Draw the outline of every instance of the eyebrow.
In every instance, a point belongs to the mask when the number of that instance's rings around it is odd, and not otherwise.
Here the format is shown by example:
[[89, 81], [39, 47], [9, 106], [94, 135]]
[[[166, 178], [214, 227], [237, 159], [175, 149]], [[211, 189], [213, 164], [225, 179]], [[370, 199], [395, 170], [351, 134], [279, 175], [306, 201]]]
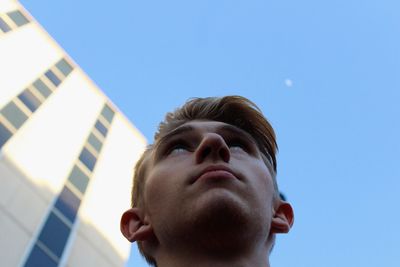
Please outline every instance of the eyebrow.
[[228, 124], [220, 126], [217, 130], [218, 133], [219, 131], [226, 132], [230, 132], [235, 134], [244, 136], [248, 139], [252, 141], [253, 143], [257, 145], [257, 143], [255, 139], [251, 134], [244, 130], [236, 126], [229, 124]]
[[172, 137], [180, 134], [194, 131], [195, 129], [193, 126], [189, 125], [184, 125], [176, 128], [167, 133], [158, 140], [155, 145], [154, 148], [155, 152], [158, 148], [158, 147]]
[[[167, 133], [159, 139], [155, 146], [155, 151], [162, 144], [174, 136], [195, 131], [195, 127], [194, 127], [190, 125], [183, 125], [174, 129]], [[216, 128], [216, 132], [219, 133], [227, 132], [232, 133], [237, 135], [241, 135], [245, 137], [251, 141], [256, 145], [257, 145], [257, 143], [254, 137], [246, 131], [236, 126], [230, 124], [226, 124]]]

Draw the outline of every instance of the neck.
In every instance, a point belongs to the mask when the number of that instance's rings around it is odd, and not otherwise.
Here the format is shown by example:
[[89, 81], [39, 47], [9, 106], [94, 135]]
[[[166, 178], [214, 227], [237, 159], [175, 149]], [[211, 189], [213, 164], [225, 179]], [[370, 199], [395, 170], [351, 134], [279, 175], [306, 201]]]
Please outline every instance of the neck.
[[157, 260], [157, 267], [185, 267], [189, 266], [194, 267], [207, 267], [211, 266], [216, 267], [270, 267], [268, 258], [266, 254], [262, 253], [261, 255], [253, 255], [250, 257], [243, 257], [221, 258], [209, 257], [206, 255], [160, 255]]
[[178, 250], [172, 247], [170, 250], [160, 251], [159, 252], [156, 258], [158, 267], [207, 267], [211, 266], [216, 267], [270, 267], [268, 256], [268, 250], [265, 244], [252, 249], [247, 252], [239, 253], [236, 252], [232, 253], [209, 251], [210, 249], [193, 251], [185, 250]]

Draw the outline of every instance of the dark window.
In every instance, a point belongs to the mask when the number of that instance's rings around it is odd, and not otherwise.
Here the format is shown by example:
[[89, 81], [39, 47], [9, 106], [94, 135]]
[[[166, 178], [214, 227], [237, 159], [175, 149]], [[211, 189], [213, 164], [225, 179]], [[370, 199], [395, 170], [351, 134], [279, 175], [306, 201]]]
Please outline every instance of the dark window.
[[12, 135], [12, 132], [8, 129], [1, 123], [0, 124], [0, 148], [5, 144]]
[[7, 13], [9, 17], [13, 20], [16, 25], [21, 26], [28, 23], [29, 21], [19, 10]]
[[1, 111], [1, 112], [16, 129], [18, 129], [27, 119], [28, 118], [26, 114], [21, 111], [16, 105], [14, 102], [11, 102], [5, 106]]
[[0, 17], [0, 29], [5, 33], [11, 30], [10, 26], [2, 19]]
[[72, 224], [74, 221], [79, 208], [80, 202], [80, 200], [71, 190], [64, 186], [64, 187], [57, 199], [55, 206], [63, 215], [69, 219]]
[[53, 253], [59, 258], [60, 258], [62, 254], [68, 239], [71, 229], [58, 217], [52, 212], [51, 212], [39, 236], [39, 240]]
[[61, 82], [61, 80], [50, 70], [48, 70], [45, 74], [46, 77], [57, 87]]
[[79, 167], [75, 166], [74, 167], [69, 177], [69, 181], [83, 194], [85, 193], [89, 180], [89, 177], [80, 170]]
[[24, 263], [24, 267], [36, 267], [41, 266], [52, 267], [56, 267], [59, 265], [48, 255], [36, 244], [35, 245], [28, 258], [25, 264]]
[[73, 69], [71, 65], [64, 59], [63, 59], [59, 61], [56, 65], [57, 68], [66, 76], [70, 75], [69, 74]]
[[100, 152], [102, 146], [102, 142], [92, 133], [91, 133], [88, 139], [88, 142], [95, 148], [97, 152]]
[[96, 163], [96, 158], [90, 151], [85, 148], [84, 147], [79, 157], [80, 161], [91, 171], [93, 171], [94, 167]]
[[107, 133], [108, 130], [107, 129], [100, 121], [97, 121], [95, 125], [95, 128], [105, 137]]
[[33, 112], [39, 107], [41, 103], [39, 99], [34, 95], [33, 96], [32, 92], [27, 89], [25, 91], [21, 93], [18, 97], [29, 109]]
[[114, 115], [114, 111], [107, 105], [105, 105], [105, 107], [103, 109], [101, 114], [102, 114], [107, 121], [111, 123], [112, 120]]
[[39, 78], [33, 84], [36, 89], [46, 98], [52, 93], [52, 92], [43, 81]]

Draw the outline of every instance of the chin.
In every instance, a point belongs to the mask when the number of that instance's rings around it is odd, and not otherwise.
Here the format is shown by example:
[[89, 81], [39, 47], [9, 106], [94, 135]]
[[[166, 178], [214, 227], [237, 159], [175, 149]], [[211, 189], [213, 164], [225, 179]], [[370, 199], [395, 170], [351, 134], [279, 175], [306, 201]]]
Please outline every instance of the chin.
[[262, 218], [255, 218], [260, 212], [255, 213], [255, 209], [251, 208], [247, 203], [232, 192], [221, 190], [217, 191], [211, 192], [211, 191], [199, 198], [194, 206], [188, 210], [186, 221], [184, 225], [185, 233], [190, 232], [190, 240], [192, 244], [196, 244], [203, 249], [207, 249], [209, 254], [215, 253], [216, 256], [221, 256], [237, 251], [236, 255], [246, 246], [258, 238], [263, 231]]
[[245, 202], [232, 192], [231, 191], [218, 189], [220, 190], [211, 190], [203, 195], [196, 203], [195, 207], [192, 210], [192, 214], [196, 225], [201, 228], [205, 227], [210, 231], [230, 231], [231, 228], [237, 230], [237, 226], [244, 227], [250, 220], [252, 215], [251, 212], [251, 208], [247, 206]]
[[247, 199], [231, 190], [221, 189], [211, 189], [199, 195], [194, 195], [181, 205], [177, 204], [176, 216], [171, 217], [171, 220], [165, 221], [160, 225], [159, 229], [164, 229], [164, 233], [160, 232], [158, 237], [164, 240], [174, 240], [173, 245], [184, 244], [184, 247], [191, 243], [192, 248], [206, 250], [209, 255], [212, 254], [217, 257], [223, 256], [228, 254], [237, 255], [247, 246], [254, 243], [254, 240], [268, 236], [265, 220], [262, 216], [263, 212], [250, 204]]

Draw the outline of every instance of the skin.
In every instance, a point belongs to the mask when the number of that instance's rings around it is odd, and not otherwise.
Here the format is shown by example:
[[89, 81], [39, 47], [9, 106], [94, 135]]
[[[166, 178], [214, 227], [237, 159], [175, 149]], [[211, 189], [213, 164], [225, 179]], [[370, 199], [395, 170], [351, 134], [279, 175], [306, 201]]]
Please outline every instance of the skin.
[[229, 266], [246, 267], [269, 266], [268, 255], [273, 243], [275, 233], [288, 232], [293, 222], [293, 212], [289, 204], [275, 198], [272, 176], [262, 158], [256, 143], [250, 135], [242, 130], [222, 122], [210, 121], [191, 121], [180, 126], [169, 133], [155, 144], [155, 148], [149, 159], [144, 192], [144, 206], [132, 208], [123, 214], [121, 222], [121, 231], [131, 241], [141, 240], [144, 248], [155, 258], [159, 267], [192, 266], [213, 266], [220, 267]]

